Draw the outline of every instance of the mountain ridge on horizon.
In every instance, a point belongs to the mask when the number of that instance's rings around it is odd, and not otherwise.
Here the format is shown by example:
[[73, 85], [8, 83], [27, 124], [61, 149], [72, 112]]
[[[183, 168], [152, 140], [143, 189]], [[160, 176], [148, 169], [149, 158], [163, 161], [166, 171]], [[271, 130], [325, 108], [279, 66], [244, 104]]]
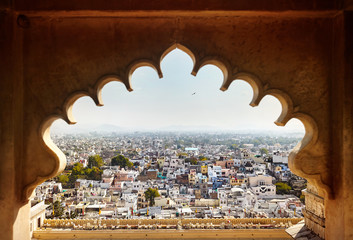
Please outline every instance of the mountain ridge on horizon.
[[278, 130], [254, 129], [225, 129], [220, 127], [214, 126], [201, 125], [197, 126], [191, 125], [172, 125], [159, 128], [134, 128], [122, 127], [117, 125], [111, 124], [81, 124], [74, 127], [74, 128], [56, 125], [50, 129], [53, 134], [82, 134], [91, 132], [106, 133], [112, 133], [139, 132], [204, 132], [215, 133], [213, 132], [222, 133], [226, 133], [253, 134], [272, 134], [276, 135], [285, 134], [304, 134], [305, 132], [298, 130], [290, 130], [284, 129], [279, 127]]

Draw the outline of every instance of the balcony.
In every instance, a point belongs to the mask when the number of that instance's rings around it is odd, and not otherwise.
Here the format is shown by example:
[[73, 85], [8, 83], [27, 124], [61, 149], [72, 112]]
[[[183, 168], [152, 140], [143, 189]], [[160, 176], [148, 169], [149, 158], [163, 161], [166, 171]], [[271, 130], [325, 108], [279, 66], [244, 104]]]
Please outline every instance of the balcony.
[[263, 219], [246, 218], [242, 219], [126, 219], [85, 219], [45, 220], [44, 225], [41, 229], [34, 231], [33, 236], [34, 239], [133, 239], [228, 239], [293, 239], [285, 230], [285, 229], [294, 225], [301, 221], [303, 218], [269, 218]]
[[286, 233], [285, 229], [256, 229], [252, 230], [248, 229], [226, 230], [204, 230], [200, 229], [192, 230], [172, 230], [168, 229], [148, 230], [99, 230], [95, 231], [81, 230], [71, 230], [67, 231], [61, 230], [56, 230], [38, 230], [34, 232], [33, 239], [75, 239], [95, 240], [102, 239], [243, 239], [241, 240], [250, 239], [293, 239], [290, 235]]

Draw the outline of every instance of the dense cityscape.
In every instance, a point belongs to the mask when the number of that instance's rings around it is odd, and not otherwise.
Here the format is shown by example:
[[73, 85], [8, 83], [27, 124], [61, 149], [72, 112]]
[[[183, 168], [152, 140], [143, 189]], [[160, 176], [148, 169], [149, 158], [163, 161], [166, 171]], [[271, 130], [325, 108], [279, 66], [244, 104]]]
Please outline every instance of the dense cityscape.
[[305, 180], [291, 173], [288, 167], [288, 157], [290, 152], [301, 139], [298, 135], [280, 136], [263, 136], [251, 134], [211, 133], [136, 133], [120, 134], [116, 133], [102, 134], [97, 133], [53, 136], [53, 140], [66, 156], [67, 164], [65, 171], [60, 175], [38, 186], [32, 201], [32, 207], [41, 206], [46, 219], [58, 218], [75, 219], [109, 218], [116, 219], [136, 219], [203, 218], [288, 218], [301, 217], [304, 199], [301, 192], [306, 186]]

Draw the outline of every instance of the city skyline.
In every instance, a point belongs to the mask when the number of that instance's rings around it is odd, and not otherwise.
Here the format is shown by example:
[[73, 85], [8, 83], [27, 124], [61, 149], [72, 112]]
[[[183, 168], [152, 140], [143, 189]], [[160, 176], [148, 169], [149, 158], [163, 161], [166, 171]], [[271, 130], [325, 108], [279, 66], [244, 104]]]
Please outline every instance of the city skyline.
[[57, 133], [81, 132], [94, 130], [101, 131], [129, 131], [133, 130], [142, 131], [187, 131], [191, 130], [198, 131], [249, 131], [284, 132], [282, 133], [295, 132], [304, 133], [304, 128], [301, 122], [295, 118], [289, 121], [285, 127], [278, 127], [274, 123], [281, 111], [281, 106], [278, 100], [271, 96], [266, 96], [257, 107], [253, 108], [249, 104], [252, 98], [253, 91], [249, 84], [243, 81], [234, 81], [226, 92], [219, 90], [223, 80], [222, 72], [216, 66], [207, 65], [200, 69], [196, 77], [190, 74], [193, 64], [189, 56], [184, 52], [177, 49], [168, 54], [162, 61], [161, 66], [164, 77], [159, 79], [156, 72], [148, 67], [140, 67], [133, 73], [131, 84], [134, 91], [128, 92], [123, 84], [116, 82], [109, 83], [102, 89], [103, 107], [97, 107], [89, 97], [83, 97], [76, 101], [73, 107], [73, 114], [77, 123], [71, 126], [66, 124], [63, 120], [57, 120], [52, 126], [52, 132]]

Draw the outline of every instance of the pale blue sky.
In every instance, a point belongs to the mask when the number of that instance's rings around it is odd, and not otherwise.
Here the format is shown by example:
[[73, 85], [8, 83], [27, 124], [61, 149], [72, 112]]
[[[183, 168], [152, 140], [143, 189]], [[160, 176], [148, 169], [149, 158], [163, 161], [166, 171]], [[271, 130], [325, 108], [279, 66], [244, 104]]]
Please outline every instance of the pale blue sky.
[[52, 128], [55, 132], [68, 131], [75, 129], [109, 124], [116, 125], [125, 129], [148, 130], [159, 130], [171, 126], [181, 126], [208, 128], [230, 130], [245, 130], [288, 131], [295, 131], [304, 132], [304, 127], [299, 120], [294, 119], [289, 122], [286, 127], [278, 127], [273, 123], [280, 114], [281, 106], [278, 100], [271, 96], [266, 96], [257, 108], [249, 106], [253, 94], [251, 86], [243, 81], [234, 81], [226, 92], [220, 90], [223, 79], [221, 71], [213, 65], [204, 66], [195, 77], [190, 74], [192, 67], [192, 61], [187, 54], [177, 49], [168, 54], [164, 59], [161, 66], [164, 77], [160, 80], [155, 71], [147, 67], [141, 67], [134, 72], [131, 83], [133, 91], [129, 93], [121, 82], [111, 82], [104, 87], [102, 93], [104, 107], [96, 107], [91, 99], [87, 97], [80, 98], [74, 105], [73, 113], [78, 123], [73, 126], [69, 126], [61, 120], [54, 122]]

